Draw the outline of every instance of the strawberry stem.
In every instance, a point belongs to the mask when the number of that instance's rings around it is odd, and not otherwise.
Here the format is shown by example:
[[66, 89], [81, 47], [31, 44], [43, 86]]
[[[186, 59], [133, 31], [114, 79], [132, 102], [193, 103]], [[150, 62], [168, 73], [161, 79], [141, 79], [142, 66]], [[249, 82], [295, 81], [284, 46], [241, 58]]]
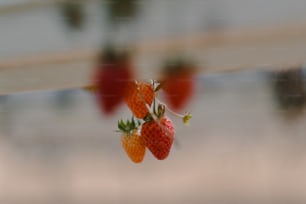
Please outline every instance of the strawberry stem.
[[165, 107], [165, 111], [166, 110], [171, 114], [182, 119], [182, 120], [185, 125], [188, 125], [191, 118], [192, 118], [192, 114], [189, 112], [185, 113], [184, 115], [182, 114], [177, 113], [169, 108], [168, 106], [160, 101], [158, 102]]
[[153, 104], [153, 114], [156, 115], [156, 99], [154, 95]]
[[166, 81], [161, 81], [157, 82], [159, 83], [156, 88], [154, 87], [155, 88], [154, 91], [156, 93], [164, 86], [165, 82]]

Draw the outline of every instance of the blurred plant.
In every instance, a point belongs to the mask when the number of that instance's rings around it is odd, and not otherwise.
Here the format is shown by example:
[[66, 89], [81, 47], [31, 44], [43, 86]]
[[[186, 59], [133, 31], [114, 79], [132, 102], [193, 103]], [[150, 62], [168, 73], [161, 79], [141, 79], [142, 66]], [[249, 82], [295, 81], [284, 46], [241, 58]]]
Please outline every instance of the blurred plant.
[[134, 18], [138, 12], [138, 3], [142, 0], [110, 0], [107, 5], [108, 19], [108, 20], [110, 23], [115, 25], [122, 22], [123, 21], [129, 20]]
[[80, 0], [67, 0], [65, 1], [61, 1], [60, 6], [61, 15], [63, 16], [63, 19], [67, 26], [71, 29], [80, 29], [83, 27], [85, 16], [85, 14], [82, 1]]
[[306, 94], [303, 80], [302, 69], [300, 68], [295, 68], [297, 69], [293, 69], [282, 71], [275, 73], [274, 83], [273, 83], [275, 95], [277, 101], [280, 109], [282, 109], [282, 112], [289, 116], [294, 115], [300, 114], [305, 106], [305, 104]]

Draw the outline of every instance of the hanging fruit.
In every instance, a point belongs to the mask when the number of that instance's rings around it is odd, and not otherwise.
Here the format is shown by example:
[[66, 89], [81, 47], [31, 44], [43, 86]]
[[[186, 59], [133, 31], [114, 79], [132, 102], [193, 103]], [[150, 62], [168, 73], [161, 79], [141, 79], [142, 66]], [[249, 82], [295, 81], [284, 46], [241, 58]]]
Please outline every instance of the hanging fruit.
[[[148, 148], [155, 158], [159, 160], [164, 160], [169, 156], [175, 137], [175, 130], [174, 125], [170, 118], [166, 115], [166, 111], [178, 117], [180, 117], [185, 125], [191, 118], [191, 114], [179, 115], [167, 108], [166, 104], [161, 103], [157, 98], [157, 93], [159, 90], [160, 85], [155, 86], [155, 82], [152, 84], [145, 82], [134, 80], [130, 85], [131, 90], [127, 95], [128, 99], [126, 102], [131, 110], [132, 110], [133, 116], [131, 121], [126, 121], [120, 120], [118, 123], [119, 130], [124, 133], [121, 140], [122, 145], [125, 151], [131, 160], [136, 163], [142, 162], [145, 155], [145, 149]], [[138, 123], [135, 122], [133, 118], [140, 112]]]
[[147, 147], [155, 157], [159, 160], [163, 160], [168, 157], [169, 154], [173, 143], [175, 131], [174, 133], [174, 126], [171, 120], [166, 116], [165, 117], [164, 107], [161, 105], [159, 106], [164, 108], [159, 108], [159, 111], [154, 113], [157, 119], [154, 119], [151, 115], [147, 117], [143, 125], [142, 124], [141, 134], [143, 138], [144, 142]]
[[147, 115], [149, 111], [148, 107], [152, 104], [154, 97], [154, 89], [152, 84], [143, 82], [138, 82], [135, 80], [133, 81], [128, 83], [128, 86], [127, 91], [125, 97], [125, 102], [135, 116], [137, 118], [142, 119]]
[[164, 66], [162, 72], [162, 89], [164, 92], [164, 96], [165, 100], [172, 110], [179, 111], [186, 107], [187, 104], [189, 103], [193, 96], [195, 87], [194, 77], [195, 71], [195, 66], [192, 64], [180, 59], [175, 59], [167, 62]]
[[118, 122], [118, 126], [119, 130], [123, 133], [121, 139], [121, 143], [123, 148], [130, 159], [135, 163], [141, 163], [143, 160], [145, 155], [146, 149], [143, 139], [139, 133], [138, 127], [139, 125], [140, 124], [135, 122], [134, 118], [133, 117], [131, 121], [127, 120], [125, 123], [122, 119]]
[[127, 53], [123, 52], [116, 51], [113, 47], [109, 47], [104, 50], [101, 57], [99, 57], [98, 64], [93, 77], [93, 86], [87, 87], [89, 89], [93, 90], [95, 94], [98, 104], [103, 113], [108, 115], [113, 114], [116, 110], [123, 102], [125, 96], [128, 89], [128, 83], [132, 80], [133, 76], [131, 63]]

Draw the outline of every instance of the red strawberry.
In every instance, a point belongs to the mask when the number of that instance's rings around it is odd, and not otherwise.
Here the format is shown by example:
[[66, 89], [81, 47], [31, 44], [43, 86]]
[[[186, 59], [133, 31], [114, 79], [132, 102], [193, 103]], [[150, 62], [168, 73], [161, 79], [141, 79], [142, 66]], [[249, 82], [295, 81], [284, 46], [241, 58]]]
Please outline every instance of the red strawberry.
[[129, 60], [124, 56], [111, 49], [107, 50], [98, 66], [98, 68], [95, 73], [94, 78], [94, 83], [96, 86], [96, 90], [95, 92], [98, 103], [104, 113], [109, 114], [113, 113], [116, 109], [123, 101], [125, 93], [127, 89], [127, 82], [132, 80], [132, 75], [131, 66]]
[[147, 115], [149, 110], [148, 111], [147, 105], [151, 105], [153, 101], [154, 95], [154, 89], [152, 84], [138, 81], [128, 82], [128, 89], [126, 93], [125, 100], [125, 101], [127, 105], [135, 116], [136, 117], [142, 119]]
[[158, 160], [163, 160], [168, 157], [174, 138], [174, 127], [172, 121], [168, 118], [162, 114], [162, 116], [156, 121], [151, 118], [151, 120], [146, 122], [142, 125], [141, 134], [142, 137], [146, 146], [151, 152]]
[[132, 118], [132, 122], [128, 121], [125, 124], [122, 120], [118, 122], [118, 127], [123, 133], [121, 140], [122, 146], [124, 149], [126, 153], [131, 160], [136, 163], [140, 163], [143, 161], [145, 154], [145, 147], [146, 149], [144, 142], [142, 138], [139, 134], [137, 130], [137, 126], [134, 120]]
[[194, 82], [193, 78], [194, 72], [193, 66], [186, 64], [182, 62], [177, 62], [166, 66], [164, 69], [163, 76], [163, 87], [165, 99], [168, 104], [171, 108], [172, 109], [178, 111], [185, 107], [193, 96], [194, 88]]

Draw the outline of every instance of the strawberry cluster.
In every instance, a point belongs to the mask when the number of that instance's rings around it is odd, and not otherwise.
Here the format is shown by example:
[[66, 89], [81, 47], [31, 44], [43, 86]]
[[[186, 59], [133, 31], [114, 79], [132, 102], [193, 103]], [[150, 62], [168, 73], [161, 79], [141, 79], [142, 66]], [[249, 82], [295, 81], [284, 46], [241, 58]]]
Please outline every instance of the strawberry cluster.
[[115, 112], [121, 103], [125, 103], [131, 111], [133, 115], [132, 120], [122, 121], [121, 119], [118, 123], [118, 127], [122, 134], [121, 142], [123, 147], [127, 154], [133, 162], [138, 163], [142, 162], [147, 148], [158, 160], [163, 160], [167, 158], [170, 152], [174, 139], [175, 132], [173, 123], [167, 115], [166, 117], [166, 111], [182, 118], [184, 123], [187, 123], [191, 116], [188, 112], [186, 115], [180, 115], [170, 110], [165, 104], [160, 102], [157, 97], [159, 91], [163, 90], [165, 100], [170, 107], [177, 111], [185, 106], [191, 97], [193, 90], [193, 86], [192, 73], [189, 65], [181, 62], [168, 64], [164, 67], [163, 78], [157, 81], [146, 82], [142, 81], [134, 80], [134, 75], [131, 66], [129, 58], [126, 53], [117, 51], [110, 47], [103, 52], [103, 56], [99, 57], [98, 65], [93, 76], [93, 86], [85, 87], [94, 93], [97, 103], [103, 114], [109, 115]]
[[[154, 156], [157, 160], [163, 160], [167, 158], [170, 152], [174, 139], [175, 132], [173, 122], [166, 115], [166, 105], [161, 103], [157, 104], [157, 100], [156, 96], [161, 87], [160, 85], [155, 86], [156, 82], [150, 83], [134, 80], [128, 84], [129, 89], [123, 99], [133, 114], [132, 120], [124, 122], [121, 119], [118, 123], [118, 128], [123, 134], [121, 141], [123, 147], [127, 154], [134, 163], [141, 163], [145, 155], [145, 149], [148, 149]], [[187, 123], [191, 116], [189, 113], [183, 116], [176, 114], [177, 116], [182, 117], [184, 123]], [[138, 118], [136, 123], [134, 117]]]

